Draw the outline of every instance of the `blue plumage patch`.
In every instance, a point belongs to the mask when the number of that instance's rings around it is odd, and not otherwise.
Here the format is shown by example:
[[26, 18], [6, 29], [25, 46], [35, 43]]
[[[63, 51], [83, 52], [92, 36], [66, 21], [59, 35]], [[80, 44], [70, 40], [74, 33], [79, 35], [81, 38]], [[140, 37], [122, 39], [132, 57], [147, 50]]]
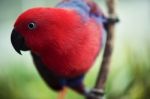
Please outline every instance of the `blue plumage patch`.
[[91, 7], [87, 4], [88, 3], [84, 1], [86, 0], [67, 0], [65, 1], [60, 3], [55, 6], [58, 8], [68, 8], [73, 9], [80, 13], [80, 15], [81, 15], [85, 18], [83, 19], [88, 18], [93, 18], [98, 22], [101, 24], [101, 23], [105, 23], [106, 21], [105, 15], [104, 17], [102, 13], [103, 12], [99, 12], [99, 15], [98, 16], [94, 13], [91, 12], [92, 8], [89, 8]]
[[73, 87], [77, 86], [82, 85], [83, 81], [84, 75], [82, 75], [71, 79], [67, 79], [59, 78], [58, 82], [60, 86], [66, 86]]
[[85, 17], [88, 17], [89, 15], [90, 9], [88, 5], [83, 1], [85, 0], [70, 0], [68, 1], [59, 3], [56, 7], [61, 8], [70, 8], [75, 10]]

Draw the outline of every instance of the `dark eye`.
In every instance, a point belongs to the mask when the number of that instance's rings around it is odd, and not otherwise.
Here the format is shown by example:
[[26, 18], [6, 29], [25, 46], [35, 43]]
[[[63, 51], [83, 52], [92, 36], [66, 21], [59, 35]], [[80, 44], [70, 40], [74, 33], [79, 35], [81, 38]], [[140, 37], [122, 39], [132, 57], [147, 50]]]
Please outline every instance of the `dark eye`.
[[29, 23], [28, 26], [29, 29], [32, 30], [36, 28], [36, 24], [32, 22], [33, 23]]

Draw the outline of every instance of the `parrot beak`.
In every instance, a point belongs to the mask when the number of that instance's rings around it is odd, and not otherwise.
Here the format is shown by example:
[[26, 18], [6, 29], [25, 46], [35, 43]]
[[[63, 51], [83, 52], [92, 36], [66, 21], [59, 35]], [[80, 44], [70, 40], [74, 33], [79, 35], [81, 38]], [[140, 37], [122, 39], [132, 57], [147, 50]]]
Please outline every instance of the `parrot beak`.
[[21, 33], [17, 33], [14, 28], [11, 35], [11, 42], [13, 46], [16, 51], [17, 52], [21, 55], [22, 55], [21, 53], [21, 49], [23, 51], [25, 51], [29, 50], [25, 43], [24, 38], [19, 34]]

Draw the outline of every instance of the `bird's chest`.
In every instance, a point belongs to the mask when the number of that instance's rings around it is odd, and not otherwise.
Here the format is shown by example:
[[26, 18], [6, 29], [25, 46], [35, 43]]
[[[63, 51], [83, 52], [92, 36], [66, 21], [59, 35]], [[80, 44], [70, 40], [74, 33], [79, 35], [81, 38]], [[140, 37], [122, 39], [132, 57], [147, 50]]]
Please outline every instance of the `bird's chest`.
[[92, 48], [87, 49], [83, 48], [75, 48], [74, 50], [68, 51], [68, 52], [61, 55], [59, 55], [56, 53], [49, 53], [45, 56], [42, 59], [42, 60], [49, 70], [53, 72], [55, 74], [59, 76], [66, 77], [73, 77], [81, 75], [88, 71], [88, 70], [91, 66], [93, 62], [95, 59], [96, 55], [98, 52], [98, 47], [94, 50], [90, 49]]
[[[57, 38], [51, 45], [47, 45], [45, 51], [42, 51], [42, 60], [49, 70], [53, 72], [54, 74], [65, 77], [73, 77], [81, 75], [87, 72], [92, 65], [99, 52], [100, 51], [102, 38], [100, 29], [95, 26], [89, 25], [91, 26], [86, 29], [88, 30], [87, 32], [85, 28], [84, 31], [80, 32], [74, 32], [74, 35], [68, 33], [63, 37], [59, 35], [59, 41]], [[58, 39], [58, 34], [57, 37]]]

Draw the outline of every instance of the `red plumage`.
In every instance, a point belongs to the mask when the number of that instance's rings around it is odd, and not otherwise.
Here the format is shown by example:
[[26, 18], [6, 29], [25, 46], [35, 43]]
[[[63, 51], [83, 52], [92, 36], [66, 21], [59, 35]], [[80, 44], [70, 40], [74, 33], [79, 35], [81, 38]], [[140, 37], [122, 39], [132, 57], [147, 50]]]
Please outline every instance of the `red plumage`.
[[33, 59], [34, 64], [37, 70], [43, 79], [49, 86], [51, 88], [56, 91], [60, 91], [66, 86], [81, 94], [87, 97], [91, 97], [89, 95], [93, 91], [87, 91], [84, 85], [83, 80], [86, 73], [92, 66], [102, 46], [104, 45], [106, 38], [105, 30], [107, 30], [107, 19], [104, 15], [100, 9], [96, 4], [96, 3], [90, 0], [64, 0], [57, 4], [55, 8], [49, 8], [43, 7], [33, 8], [26, 11], [19, 16], [15, 24], [14, 23], [14, 28], [11, 34], [11, 42], [15, 50], [21, 55], [21, 51], [30, 51]]
[[[61, 76], [62, 77], [75, 77], [83, 74], [87, 72], [92, 65], [100, 49], [102, 41], [102, 33], [103, 29], [102, 25], [98, 23], [95, 19], [84, 19], [84, 17], [80, 15], [75, 11], [70, 9], [52, 8], [33, 8], [23, 13], [17, 20], [14, 27], [15, 27], [16, 31], [20, 33], [24, 37], [26, 45], [30, 48], [32, 52], [36, 53], [39, 57], [40, 56], [43, 62], [48, 68], [50, 70], [57, 75]], [[27, 26], [30, 22], [33, 22], [37, 24], [36, 29], [32, 30], [29, 30]]]

